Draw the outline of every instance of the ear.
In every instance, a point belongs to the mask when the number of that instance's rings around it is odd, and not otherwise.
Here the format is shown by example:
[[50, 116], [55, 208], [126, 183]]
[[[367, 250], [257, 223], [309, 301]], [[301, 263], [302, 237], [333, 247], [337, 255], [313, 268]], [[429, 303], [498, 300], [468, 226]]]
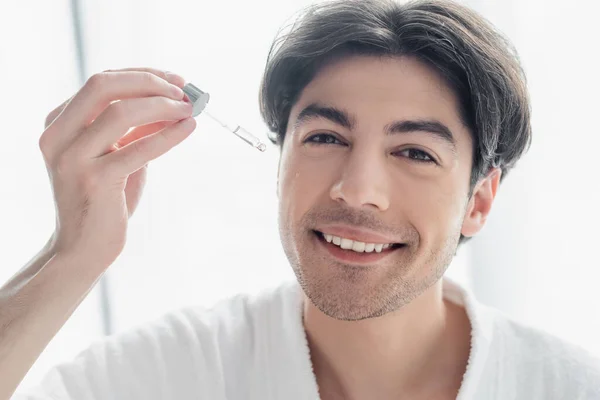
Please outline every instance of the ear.
[[469, 237], [473, 236], [479, 232], [483, 227], [491, 210], [493, 202], [495, 198], [499, 184], [502, 171], [498, 168], [493, 168], [484, 179], [477, 183], [468, 204], [463, 223], [461, 232], [464, 236]]

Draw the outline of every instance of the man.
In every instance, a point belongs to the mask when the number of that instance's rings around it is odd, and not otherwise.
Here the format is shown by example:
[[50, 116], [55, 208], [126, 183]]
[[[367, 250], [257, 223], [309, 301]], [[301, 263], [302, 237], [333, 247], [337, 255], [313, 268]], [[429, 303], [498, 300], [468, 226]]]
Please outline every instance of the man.
[[[279, 223], [283, 247], [298, 280], [254, 296], [240, 295], [207, 310], [186, 307], [155, 322], [95, 344], [70, 363], [54, 368], [35, 392], [17, 397], [23, 399], [354, 399], [600, 399], [600, 363], [582, 350], [554, 337], [519, 324], [476, 302], [469, 293], [443, 276], [459, 245], [483, 228], [501, 181], [528, 147], [531, 135], [528, 97], [518, 59], [505, 40], [481, 17], [458, 4], [426, 0], [402, 5], [388, 1], [364, 0], [331, 2], [310, 8], [292, 31], [275, 43], [267, 62], [260, 99], [262, 113], [281, 152], [278, 177]], [[145, 68], [107, 72], [93, 76], [71, 100], [50, 114], [40, 144], [52, 179], [57, 207], [57, 227], [46, 247], [1, 289], [0, 398], [9, 397], [35, 359], [124, 247], [127, 221], [138, 203], [147, 163], [186, 138], [195, 128], [189, 104], [182, 100], [182, 77]], [[130, 126], [138, 127], [123, 138]]]

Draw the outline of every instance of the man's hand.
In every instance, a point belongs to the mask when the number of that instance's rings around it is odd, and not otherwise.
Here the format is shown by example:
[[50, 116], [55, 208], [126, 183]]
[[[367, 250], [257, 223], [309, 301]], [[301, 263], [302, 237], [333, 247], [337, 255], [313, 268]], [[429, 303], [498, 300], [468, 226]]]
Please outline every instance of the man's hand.
[[163, 154], [186, 138], [195, 129], [195, 120], [191, 118], [192, 106], [183, 100], [183, 78], [150, 69], [130, 69], [117, 71], [108, 71], [92, 76], [76, 95], [48, 115], [46, 129], [39, 140], [52, 184], [57, 212], [56, 230], [54, 234], [54, 247], [57, 252], [84, 254], [108, 267], [121, 252], [125, 243], [128, 217], [132, 215], [139, 201], [144, 184], [146, 163]]
[[46, 246], [24, 267], [0, 288], [0, 400], [9, 398], [39, 355], [123, 249], [125, 244], [128, 219], [134, 211], [141, 196], [147, 163], [163, 154], [189, 136], [195, 127], [191, 104], [184, 101], [183, 78], [152, 69], [129, 69], [116, 71], [108, 71], [95, 75], [70, 99], [49, 114], [46, 120], [46, 128], [39, 141], [52, 185], [56, 207], [56, 228]]

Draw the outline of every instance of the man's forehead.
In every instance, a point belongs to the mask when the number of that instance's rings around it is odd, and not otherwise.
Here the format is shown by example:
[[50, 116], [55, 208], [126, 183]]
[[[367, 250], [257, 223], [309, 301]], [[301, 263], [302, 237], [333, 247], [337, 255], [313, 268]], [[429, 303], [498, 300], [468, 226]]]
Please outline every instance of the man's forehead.
[[336, 106], [338, 108], [357, 109], [376, 102], [378, 107], [391, 107], [396, 108], [396, 113], [404, 111], [408, 113], [429, 109], [433, 111], [446, 108], [450, 108], [454, 113], [458, 107], [458, 98], [452, 89], [436, 71], [422, 63], [411, 58], [381, 58], [360, 56], [344, 59], [328, 65], [318, 72], [302, 91], [293, 109], [299, 114], [301, 108], [305, 107], [311, 103], [319, 102]]
[[304, 89], [291, 110], [289, 121], [289, 131], [301, 123], [298, 118], [308, 109], [316, 106], [342, 111], [346, 116], [347, 125], [338, 117], [339, 113], [330, 112], [331, 120], [336, 120], [347, 128], [373, 118], [383, 126], [398, 120], [436, 121], [453, 131], [460, 127], [466, 128], [462, 122], [457, 95], [434, 70], [417, 60], [409, 57], [397, 58], [386, 58], [366, 56], [357, 56], [336, 61], [324, 67]]

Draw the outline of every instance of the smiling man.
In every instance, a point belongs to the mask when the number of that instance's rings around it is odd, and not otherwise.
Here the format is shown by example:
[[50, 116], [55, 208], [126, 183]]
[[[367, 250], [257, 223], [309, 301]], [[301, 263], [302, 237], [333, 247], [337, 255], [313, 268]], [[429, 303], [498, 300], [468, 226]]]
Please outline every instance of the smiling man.
[[461, 117], [458, 97], [439, 74], [406, 49], [404, 54], [391, 56], [355, 55], [341, 57], [325, 66], [304, 89], [291, 110], [282, 149], [279, 189], [281, 234], [285, 252], [309, 301], [305, 301], [304, 320], [310, 343], [312, 357], [322, 393], [343, 394], [342, 398], [396, 398], [404, 393], [409, 398], [430, 398], [435, 394], [457, 395], [469, 356], [469, 322], [464, 309], [444, 300], [442, 277], [457, 248], [461, 232], [470, 237], [481, 228], [490, 209], [501, 174], [500, 169], [491, 169], [471, 190], [470, 181], [474, 143], [469, 128]]
[[[503, 400], [600, 399], [600, 363], [582, 349], [540, 331], [522, 325], [478, 303], [469, 292], [443, 276], [460, 245], [483, 228], [501, 181], [529, 146], [531, 135], [529, 104], [524, 77], [515, 53], [502, 36], [477, 14], [455, 3], [424, 1], [402, 4], [381, 0], [339, 1], [310, 7], [291, 31], [277, 40], [268, 58], [260, 96], [261, 111], [281, 152], [278, 175], [279, 225], [283, 248], [298, 280], [255, 295], [239, 295], [208, 310], [185, 308], [155, 322], [95, 344], [72, 361], [53, 369], [36, 391], [16, 398], [28, 399], [326, 399], [452, 399]], [[133, 212], [139, 196], [139, 168], [168, 149], [153, 147], [150, 132], [134, 134], [138, 145], [94, 156], [107, 162], [102, 178], [117, 170], [114, 184], [83, 186], [94, 190], [82, 194], [75, 169], [66, 146], [54, 145], [85, 112], [86, 104], [98, 111], [94, 94], [103, 87], [88, 83], [59, 117], [53, 116], [41, 145], [50, 166], [58, 156], [56, 199], [63, 222], [43, 252], [2, 288], [0, 374], [6, 378], [0, 389], [9, 394], [36, 357], [121, 249], [110, 248], [124, 232], [117, 216]], [[129, 127], [135, 123], [109, 124], [128, 113], [116, 113], [111, 106], [85, 129], [90, 134], [71, 145], [91, 153], [94, 147], [85, 137], [108, 145], [120, 136], [105, 127]], [[114, 85], [103, 100], [105, 108], [124, 86], [140, 95], [150, 87], [137, 88], [140, 70], [126, 70], [97, 78]], [[161, 111], [174, 107], [163, 119], [184, 121], [162, 131], [175, 144], [194, 129], [185, 125], [191, 109], [168, 102], [159, 103]], [[144, 82], [166, 97], [166, 81], [181, 88], [183, 78], [145, 69]], [[63, 201], [79, 197], [86, 206], [79, 215]], [[116, 194], [105, 189], [122, 186], [121, 208], [110, 209]], [[147, 111], [152, 104], [124, 102]], [[170, 86], [170, 96], [180, 99], [182, 94]], [[68, 236], [69, 218], [78, 222]]]

